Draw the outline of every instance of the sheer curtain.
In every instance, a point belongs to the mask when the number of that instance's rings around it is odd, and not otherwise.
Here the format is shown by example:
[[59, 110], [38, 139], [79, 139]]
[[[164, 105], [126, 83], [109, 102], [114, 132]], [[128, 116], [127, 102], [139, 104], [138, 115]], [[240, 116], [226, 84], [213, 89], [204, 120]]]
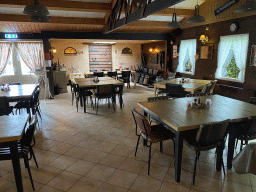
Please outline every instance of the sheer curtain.
[[44, 55], [43, 50], [43, 44], [40, 42], [16, 42], [15, 45], [16, 48], [18, 53], [23, 60], [26, 65], [29, 69], [33, 71], [37, 68], [43, 68]]
[[0, 76], [6, 67], [11, 54], [11, 43], [7, 42], [0, 42]]
[[185, 72], [185, 65], [186, 51], [188, 48], [188, 55], [192, 65], [192, 71], [188, 73], [193, 74], [194, 74], [195, 68], [195, 59], [194, 57], [196, 53], [196, 39], [191, 39], [189, 40], [181, 40], [180, 48], [179, 53], [179, 63], [177, 68], [177, 72]]
[[245, 68], [246, 64], [246, 60], [248, 49], [249, 38], [249, 34], [243, 34], [239, 35], [235, 35], [225, 36], [220, 37], [220, 41], [218, 51], [218, 60], [217, 69], [215, 75], [216, 78], [223, 78], [224, 76], [223, 77], [224, 72], [221, 70], [226, 70], [223, 66], [225, 63], [227, 59], [229, 52], [233, 45], [233, 47], [234, 55], [237, 67], [240, 69], [238, 79], [240, 82], [244, 82]]

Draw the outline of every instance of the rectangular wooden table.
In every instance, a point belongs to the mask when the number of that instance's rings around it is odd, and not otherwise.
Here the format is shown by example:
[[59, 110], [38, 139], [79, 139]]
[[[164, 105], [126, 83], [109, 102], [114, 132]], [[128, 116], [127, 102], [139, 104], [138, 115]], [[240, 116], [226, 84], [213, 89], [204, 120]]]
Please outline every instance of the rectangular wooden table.
[[16, 183], [17, 191], [21, 192], [23, 191], [22, 178], [20, 166], [20, 162], [18, 154], [18, 148], [17, 141], [21, 139], [23, 134], [24, 126], [26, 122], [28, 119], [28, 115], [23, 113], [24, 114], [18, 115], [0, 116], [0, 145], [5, 142], [5, 146], [6, 146], [10, 147], [10, 151], [12, 155], [12, 162], [14, 173]]
[[[11, 85], [9, 86], [9, 90], [5, 91], [0, 90], [0, 97], [2, 96], [6, 96], [8, 98], [9, 102], [13, 102], [22, 101], [29, 102], [37, 85], [38, 84], [24, 84], [20, 85]], [[28, 114], [30, 111], [29, 107], [27, 110]]]
[[165, 84], [167, 83], [176, 84], [182, 84], [182, 87], [185, 89], [183, 90], [189, 92], [193, 93], [198, 90], [200, 90], [206, 85], [212, 81], [210, 80], [205, 80], [195, 79], [191, 79], [190, 78], [188, 82], [187, 80], [189, 79], [184, 78], [186, 81], [187, 82], [181, 83], [179, 82], [183, 79], [181, 78], [175, 78], [177, 79], [166, 80], [160, 81], [162, 82], [154, 83], [154, 94], [156, 97], [156, 92], [157, 88], [165, 88]]
[[[134, 88], [136, 88], [137, 78], [137, 72], [135, 71], [131, 71], [131, 74], [134, 75]], [[92, 77], [93, 76], [93, 72], [88, 72], [90, 73], [85, 73], [85, 76], [88, 77]], [[122, 75], [122, 71], [117, 71], [117, 75]], [[107, 76], [107, 71], [103, 71], [104, 76]]]
[[[212, 100], [212, 105], [209, 107], [198, 109], [193, 108], [191, 109], [187, 109], [186, 106], [187, 101], [193, 101], [194, 97], [181, 98], [166, 100], [157, 101], [151, 102], [139, 102], [138, 105], [143, 109], [144, 115], [148, 114], [156, 119], [170, 129], [175, 132], [175, 170], [175, 178], [176, 182], [180, 182], [181, 168], [182, 157], [183, 143], [183, 139], [182, 132], [187, 130], [196, 129], [202, 124], [212, 123], [230, 119], [231, 122], [247, 118], [251, 116], [256, 116], [256, 105], [251, 104], [233, 99], [226, 97], [218, 95], [213, 95], [209, 96], [204, 96], [200, 97], [202, 103], [208, 98]], [[217, 170], [220, 171], [221, 167], [219, 160], [216, 165]]]
[[[99, 77], [99, 82], [97, 82], [97, 83], [93, 81], [95, 79], [93, 78], [75, 78], [74, 80], [77, 85], [78, 83], [79, 88], [83, 90], [81, 90], [83, 96], [83, 100], [84, 104], [83, 103], [84, 109], [84, 113], [86, 113], [86, 105], [85, 101], [86, 99], [84, 93], [86, 89], [94, 88], [94, 90], [97, 86], [106, 85], [110, 85], [110, 84], [114, 86], [115, 87], [119, 87], [119, 98], [120, 108], [122, 108], [123, 104], [122, 94], [123, 90], [123, 87], [124, 83], [120, 81], [110, 77]], [[115, 97], [114, 100], [115, 102]]]

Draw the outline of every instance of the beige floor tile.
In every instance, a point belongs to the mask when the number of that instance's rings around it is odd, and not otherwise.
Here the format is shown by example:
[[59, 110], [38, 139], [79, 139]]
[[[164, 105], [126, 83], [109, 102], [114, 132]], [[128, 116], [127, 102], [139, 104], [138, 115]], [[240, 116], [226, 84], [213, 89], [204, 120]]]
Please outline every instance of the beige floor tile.
[[66, 191], [78, 181], [82, 176], [64, 171], [61, 173], [53, 179], [48, 183], [47, 184], [48, 186], [61, 190]]
[[66, 171], [81, 175], [84, 175], [82, 176], [86, 175], [89, 170], [94, 166], [95, 166], [95, 163], [87, 161], [79, 160], [73, 164], [66, 169]]
[[[150, 168], [150, 172], [149, 176], [155, 179], [162, 180], [164, 179], [167, 173], [168, 169], [168, 167], [163, 166], [151, 163]], [[146, 164], [140, 174], [141, 175], [148, 176], [148, 164]]]
[[37, 169], [33, 169], [31, 170], [32, 174], [33, 180], [39, 182], [43, 184], [45, 184], [52, 180], [55, 177], [61, 173], [62, 171], [63, 170], [59, 169], [45, 165], [39, 165], [41, 166]]
[[0, 181], [0, 191], [4, 191], [2, 192], [9, 190], [10, 189], [15, 190], [14, 185], [15, 187], [15, 183], [11, 181], [4, 179], [1, 178]]
[[104, 183], [97, 180], [86, 177], [82, 177], [81, 179], [68, 190], [68, 192], [91, 192], [98, 191], [99, 189], [103, 184]]
[[62, 155], [54, 152], [49, 151], [45, 151], [47, 152], [37, 155], [36, 157], [39, 167], [41, 163], [42, 164], [43, 164], [47, 165], [54, 161], [56, 159]]
[[201, 176], [196, 175], [195, 181], [195, 185], [192, 185], [192, 189], [197, 189], [205, 191], [213, 192], [217, 191], [221, 191], [221, 187], [223, 182], [224, 181], [216, 178], [207, 177], [203, 176], [199, 175]]
[[233, 167], [232, 169], [228, 169], [226, 172], [226, 176], [224, 178], [225, 180], [233, 182], [242, 184], [247, 185], [251, 185], [250, 179], [250, 175], [248, 174], [237, 174], [234, 169]]
[[108, 138], [107, 137], [105, 141], [108, 142], [116, 144], [121, 144], [122, 142], [126, 137], [122, 136], [115, 135], [111, 134]]
[[132, 173], [139, 174], [142, 170], [146, 164], [146, 162], [142, 161], [129, 158], [127, 158], [119, 167], [119, 169], [131, 172]]
[[63, 155], [59, 157], [49, 164], [49, 166], [52, 166], [56, 168], [64, 170], [65, 169], [77, 161], [77, 159], [75, 158]]
[[127, 192], [127, 190], [116, 186], [105, 183], [106, 184], [101, 185], [103, 186], [96, 192]]
[[77, 145], [84, 141], [84, 138], [81, 138], [76, 136], [73, 136], [69, 137], [65, 140], [62, 142], [73, 145]]
[[122, 142], [121, 144], [124, 145], [131, 147], [136, 147], [137, 142], [137, 138], [125, 138]]
[[37, 191], [39, 192], [62, 192], [62, 191], [55, 189], [51, 187], [44, 185], [46, 186], [44, 186]]
[[117, 145], [114, 149], [109, 152], [112, 154], [118, 155], [126, 157], [130, 155], [132, 152], [134, 148], [133, 147], [129, 147], [124, 145]]
[[158, 152], [154, 152], [154, 153], [151, 158], [151, 162], [156, 164], [169, 167], [169, 166], [173, 164], [174, 160], [174, 156], [166, 155]]
[[76, 146], [64, 143], [60, 143], [60, 144], [50, 149], [50, 151], [61, 154], [63, 154], [67, 152]]
[[[149, 154], [149, 148], [144, 149], [138, 148], [136, 156], [135, 155], [135, 148], [129, 156], [129, 158], [132, 158], [137, 160], [141, 160], [147, 162], [148, 162]], [[151, 157], [153, 156], [154, 152], [152, 149], [151, 153]]]
[[121, 170], [119, 170], [119, 169], [115, 171], [109, 178], [106, 182], [107, 183], [117, 186], [127, 189], [131, 188], [130, 187], [133, 183], [137, 177], [138, 175], [136, 174]]
[[109, 167], [102, 165], [98, 164], [94, 166], [86, 175], [86, 177], [87, 177], [98, 180], [104, 182], [111, 176], [116, 169], [114, 168]]
[[95, 140], [89, 138], [87, 139], [86, 139], [77, 146], [79, 146], [91, 149], [95, 148], [97, 145], [101, 143], [101, 141]]
[[249, 173], [250, 177], [252, 186], [256, 187], [256, 175], [250, 174]]
[[83, 147], [79, 146], [75, 146], [75, 147], [65, 153], [64, 155], [72, 157], [79, 159], [83, 156], [88, 152], [91, 150], [88, 148]]
[[115, 148], [117, 144], [115, 144], [107, 142], [102, 142], [94, 148], [95, 150], [103, 152], [108, 153]]
[[109, 154], [105, 156], [99, 163], [100, 164], [115, 168], [118, 168], [126, 158], [126, 157], [119, 156], [117, 155]]
[[224, 181], [222, 188], [222, 191], [225, 192], [252, 192], [252, 188], [251, 185], [246, 185], [238, 183], [231, 182], [227, 181]]
[[139, 175], [136, 179], [132, 186], [131, 185], [131, 190], [138, 192], [150, 191], [151, 192], [158, 192], [161, 186], [162, 182], [160, 181], [147, 176], [143, 176]]
[[85, 154], [86, 155], [81, 156], [81, 159], [89, 161], [96, 163], [97, 163], [107, 155], [108, 154], [100, 151], [97, 151], [93, 149], [92, 150]]
[[189, 192], [190, 190], [191, 189], [180, 185], [168, 183], [169, 182], [164, 182], [161, 187], [160, 191], [158, 192]]

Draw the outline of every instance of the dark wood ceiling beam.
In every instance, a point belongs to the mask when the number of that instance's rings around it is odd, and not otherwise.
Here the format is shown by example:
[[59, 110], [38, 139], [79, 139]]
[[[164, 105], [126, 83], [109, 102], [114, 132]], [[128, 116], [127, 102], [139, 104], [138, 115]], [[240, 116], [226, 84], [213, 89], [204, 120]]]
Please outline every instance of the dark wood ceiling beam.
[[133, 27], [149, 27], [149, 28], [153, 27], [162, 28], [166, 28], [168, 23], [170, 23], [170, 21], [136, 21], [134, 22], [129, 24], [126, 26]]
[[[84, 24], [95, 25], [104, 25], [105, 22], [104, 19], [92, 18], [85, 18], [61, 17], [49, 17], [51, 21], [50, 23], [63, 24], [79, 24], [86, 25]], [[0, 14], [0, 21], [11, 22], [30, 22], [29, 20], [30, 16], [26, 15], [22, 15], [6, 14]]]
[[109, 29], [108, 26], [109, 25], [105, 25], [103, 32], [104, 33], [108, 33], [112, 32], [121, 27], [125, 25], [138, 20], [142, 18], [142, 13], [144, 10], [144, 14], [143, 17], [146, 17], [162, 10], [174, 5], [183, 1], [185, 0], [156, 0], [152, 2], [147, 4], [145, 9], [145, 11], [143, 7], [136, 10], [133, 13], [129, 14], [127, 18], [123, 18], [116, 21], [115, 27], [113, 29]]
[[175, 9], [175, 10], [172, 8], [169, 8], [165, 9], [151, 15], [162, 16], [168, 16], [173, 15], [174, 11], [177, 15], [177, 16], [182, 17], [189, 17], [194, 16], [195, 10], [191, 9]]
[[[112, 4], [110, 3], [103, 3], [85, 2], [73, 1], [55, 0], [44, 0], [39, 3], [47, 7], [48, 9], [53, 10], [60, 10], [79, 11], [98, 12], [105, 12], [107, 13], [111, 11]], [[0, 7], [23, 7], [23, 8], [27, 5], [31, 4], [34, 1], [30, 0], [1, 0], [0, 3]]]

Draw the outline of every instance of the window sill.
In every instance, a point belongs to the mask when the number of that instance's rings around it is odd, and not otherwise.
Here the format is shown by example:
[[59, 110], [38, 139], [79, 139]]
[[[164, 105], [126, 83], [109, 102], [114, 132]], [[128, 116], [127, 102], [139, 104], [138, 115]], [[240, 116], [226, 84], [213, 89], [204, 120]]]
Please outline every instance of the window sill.
[[228, 81], [236, 82], [241, 83], [245, 83], [242, 81], [234, 78], [230, 78], [220, 77], [221, 78], [216, 78], [218, 79]]

